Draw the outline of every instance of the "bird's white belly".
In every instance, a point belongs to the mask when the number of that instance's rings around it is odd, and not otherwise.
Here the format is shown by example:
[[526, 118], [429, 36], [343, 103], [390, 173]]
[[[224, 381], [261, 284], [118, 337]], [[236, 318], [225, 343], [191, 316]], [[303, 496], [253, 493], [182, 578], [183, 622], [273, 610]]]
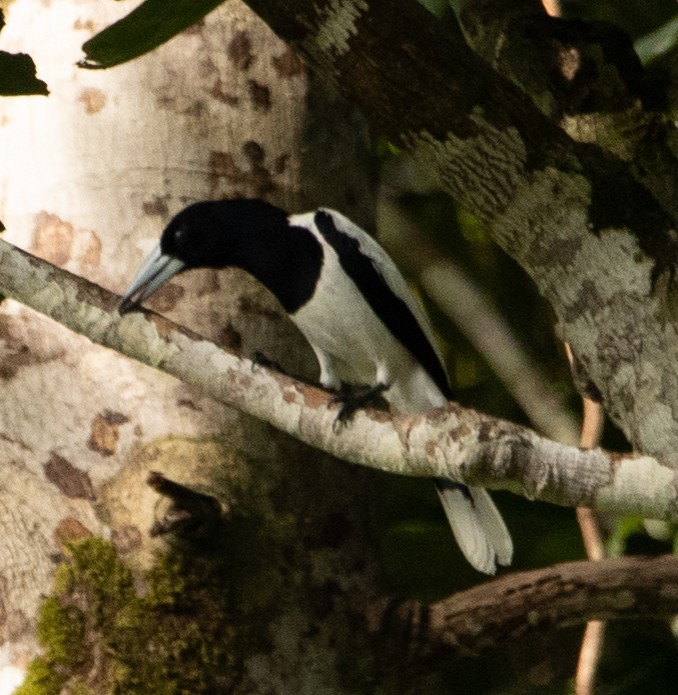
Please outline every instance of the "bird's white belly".
[[331, 361], [337, 376], [342, 380], [364, 384], [375, 384], [381, 378], [391, 380], [403, 369], [407, 368], [413, 362], [410, 354], [375, 315], [371, 308], [351, 283], [338, 281], [320, 286], [312, 299], [291, 317], [314, 349], [322, 351]]
[[[346, 311], [337, 306], [334, 316], [328, 317], [326, 312], [318, 312], [313, 305], [303, 307], [292, 318], [316, 352], [320, 351], [328, 363], [332, 378], [326, 373], [321, 377], [325, 386], [338, 387], [342, 381], [354, 384], [375, 385], [380, 382], [388, 386], [384, 396], [398, 411], [404, 413], [425, 412], [432, 408], [444, 405], [446, 400], [427, 373], [416, 361], [406, 348], [392, 335], [380, 321], [376, 321], [367, 304], [360, 298], [367, 308], [363, 311], [353, 305], [354, 311]], [[323, 370], [323, 358], [318, 355]]]

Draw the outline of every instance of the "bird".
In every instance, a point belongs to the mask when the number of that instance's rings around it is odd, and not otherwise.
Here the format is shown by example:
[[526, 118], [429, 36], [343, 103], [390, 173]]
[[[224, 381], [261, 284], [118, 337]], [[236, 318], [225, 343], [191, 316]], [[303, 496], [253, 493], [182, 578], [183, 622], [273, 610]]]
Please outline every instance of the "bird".
[[[138, 309], [141, 303], [177, 274], [196, 268], [241, 268], [270, 290], [311, 346], [319, 364], [321, 386], [336, 393], [346, 384], [369, 386], [401, 414], [423, 413], [446, 404], [452, 397], [447, 372], [429, 322], [394, 262], [374, 238], [338, 211], [324, 208], [294, 215], [262, 199], [238, 198], [191, 203], [172, 218], [121, 300], [119, 312], [123, 314]], [[468, 562], [479, 572], [495, 575], [498, 565], [510, 565], [513, 553], [512, 540], [503, 518], [486, 490], [435, 477], [434, 482], [455, 539]]]

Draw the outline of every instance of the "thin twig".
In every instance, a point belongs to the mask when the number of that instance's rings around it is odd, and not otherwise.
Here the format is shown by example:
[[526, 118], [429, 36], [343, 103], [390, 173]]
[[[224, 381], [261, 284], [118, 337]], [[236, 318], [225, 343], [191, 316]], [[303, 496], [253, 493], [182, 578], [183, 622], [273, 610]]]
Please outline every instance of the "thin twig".
[[[606, 629], [606, 621], [595, 620], [587, 623], [582, 640], [575, 676], [575, 695], [595, 695], [598, 667], [603, 651]], [[605, 556], [605, 546], [599, 519], [591, 508], [577, 507], [577, 516], [587, 556], [591, 561], [601, 561]], [[583, 398], [583, 418], [580, 444], [583, 448], [590, 449], [599, 446], [604, 422], [604, 413], [600, 404], [588, 398]]]
[[551, 16], [561, 16], [561, 9], [559, 0], [542, 0], [542, 3], [547, 13]]
[[[606, 628], [606, 622], [595, 620], [587, 623], [582, 640], [575, 677], [575, 695], [594, 695], [599, 661], [603, 650]], [[605, 546], [599, 521], [593, 509], [578, 506], [576, 513], [583, 541], [588, 560], [599, 561], [605, 557]], [[604, 423], [604, 413], [600, 404], [587, 397], [582, 397], [583, 411], [580, 445], [583, 449], [591, 449], [599, 446]], [[565, 349], [571, 367], [574, 360], [569, 346], [566, 342]]]

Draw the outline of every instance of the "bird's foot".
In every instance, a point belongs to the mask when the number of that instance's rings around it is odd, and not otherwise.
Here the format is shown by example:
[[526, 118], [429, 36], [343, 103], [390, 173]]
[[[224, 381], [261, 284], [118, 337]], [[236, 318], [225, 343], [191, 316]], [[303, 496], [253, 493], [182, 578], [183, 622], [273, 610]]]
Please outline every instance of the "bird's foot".
[[330, 404], [340, 404], [339, 412], [334, 424], [334, 428], [335, 432], [339, 431], [342, 427], [348, 424], [356, 411], [369, 406], [378, 407], [386, 405], [381, 395], [389, 388], [388, 384], [379, 383], [373, 386], [362, 384], [354, 384], [342, 382], [340, 388], [336, 390]]
[[171, 503], [169, 508], [162, 519], [156, 521], [148, 532], [152, 537], [174, 533], [191, 537], [207, 535], [221, 521], [222, 515], [221, 506], [216, 498], [196, 491], [169, 479], [157, 472], [151, 472], [146, 481], [148, 485], [161, 495], [169, 499]]

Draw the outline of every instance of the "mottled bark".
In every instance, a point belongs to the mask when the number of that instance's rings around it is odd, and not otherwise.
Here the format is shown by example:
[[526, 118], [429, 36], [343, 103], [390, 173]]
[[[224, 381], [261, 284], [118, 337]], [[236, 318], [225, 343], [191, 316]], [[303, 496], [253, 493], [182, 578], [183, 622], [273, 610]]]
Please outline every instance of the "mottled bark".
[[574, 140], [593, 143], [622, 159], [636, 179], [648, 188], [674, 219], [678, 216], [678, 160], [677, 156], [678, 136], [673, 118], [666, 118], [675, 110], [666, 93], [667, 76], [657, 69], [644, 70], [634, 50], [630, 38], [614, 24], [547, 17], [540, 2], [507, 3], [495, 0], [455, 3], [460, 22], [470, 46], [499, 72], [521, 88], [550, 120], [562, 127]]

